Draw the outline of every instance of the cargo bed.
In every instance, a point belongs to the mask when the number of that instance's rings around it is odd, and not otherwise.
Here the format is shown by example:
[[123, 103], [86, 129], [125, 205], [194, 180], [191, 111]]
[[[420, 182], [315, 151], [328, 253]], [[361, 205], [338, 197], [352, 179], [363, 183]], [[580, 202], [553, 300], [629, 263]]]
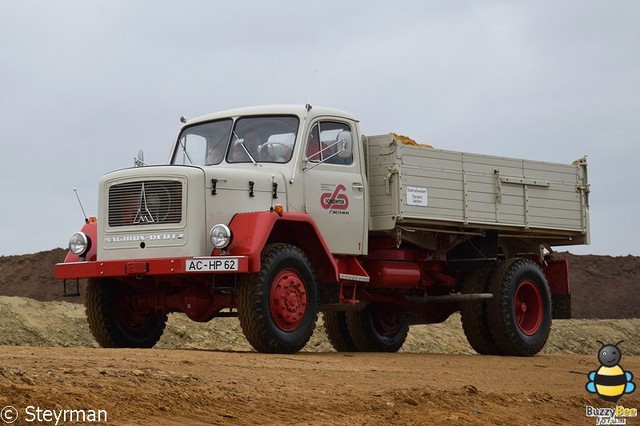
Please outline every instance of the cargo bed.
[[410, 230], [433, 230], [439, 232], [471, 232], [475, 229], [481, 230], [494, 229], [502, 236], [551, 245], [589, 244], [589, 231], [587, 164], [584, 158], [570, 165], [458, 152], [406, 144], [392, 134], [385, 135], [365, 137], [367, 168], [370, 191], [371, 231], [392, 231], [398, 227]]

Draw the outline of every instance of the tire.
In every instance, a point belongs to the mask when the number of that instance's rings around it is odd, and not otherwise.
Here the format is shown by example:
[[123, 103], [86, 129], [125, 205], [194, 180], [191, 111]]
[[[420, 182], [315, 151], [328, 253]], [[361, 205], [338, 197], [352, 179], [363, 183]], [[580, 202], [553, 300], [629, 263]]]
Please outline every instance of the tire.
[[345, 312], [323, 312], [323, 321], [326, 333], [329, 341], [333, 347], [338, 352], [357, 352], [358, 349], [350, 335], [347, 323], [346, 314]]
[[[479, 354], [484, 355], [499, 355], [503, 353], [498, 346], [493, 341], [487, 316], [487, 308], [488, 302], [484, 300], [462, 302], [460, 306], [461, 319], [464, 332], [467, 339], [472, 348]], [[462, 283], [463, 293], [467, 294], [474, 293], [484, 293], [488, 291], [489, 283], [492, 274], [492, 270], [488, 268], [484, 268], [468, 272], [465, 276]]]
[[131, 301], [136, 290], [115, 280], [107, 279], [90, 279], [87, 288], [85, 304], [86, 313], [90, 331], [100, 346], [107, 348], [151, 348], [156, 344], [162, 335], [167, 321], [167, 314], [150, 311], [146, 312], [136, 311], [132, 305]]
[[494, 297], [488, 304], [487, 310], [491, 334], [496, 345], [507, 355], [522, 356], [532, 356], [538, 353], [544, 346], [550, 334], [552, 306], [549, 286], [545, 276], [540, 267], [530, 259], [514, 258], [504, 262], [494, 274], [490, 284], [490, 289]]
[[299, 248], [291, 245], [278, 243], [266, 246], [262, 254], [262, 266], [259, 272], [250, 274], [238, 284], [238, 315], [244, 335], [255, 350], [265, 353], [294, 353], [302, 349], [310, 338], [314, 330], [318, 312], [318, 292], [315, 277], [309, 260]]
[[355, 345], [359, 351], [368, 352], [397, 352], [403, 345], [408, 333], [409, 325], [409, 319], [407, 314], [388, 305], [373, 303], [367, 306], [363, 311], [351, 311], [346, 313], [346, 317], [349, 333]]

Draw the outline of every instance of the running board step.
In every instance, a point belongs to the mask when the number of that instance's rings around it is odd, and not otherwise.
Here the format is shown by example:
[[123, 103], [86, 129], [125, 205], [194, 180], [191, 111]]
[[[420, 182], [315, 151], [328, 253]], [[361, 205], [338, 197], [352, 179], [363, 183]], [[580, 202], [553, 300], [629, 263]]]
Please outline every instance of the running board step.
[[367, 276], [356, 275], [350, 274], [339, 274], [339, 278], [342, 280], [348, 281], [365, 282], [369, 282], [371, 279]]

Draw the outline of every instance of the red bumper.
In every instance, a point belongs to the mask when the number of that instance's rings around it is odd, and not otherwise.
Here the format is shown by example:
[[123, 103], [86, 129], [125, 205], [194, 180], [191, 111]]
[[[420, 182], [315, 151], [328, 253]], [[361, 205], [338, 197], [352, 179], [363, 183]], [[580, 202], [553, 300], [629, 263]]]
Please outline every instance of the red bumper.
[[148, 276], [214, 273], [249, 273], [249, 256], [211, 256], [206, 257], [171, 258], [149, 259], [70, 262], [55, 264], [55, 279], [78, 279], [102, 277], [115, 277]]

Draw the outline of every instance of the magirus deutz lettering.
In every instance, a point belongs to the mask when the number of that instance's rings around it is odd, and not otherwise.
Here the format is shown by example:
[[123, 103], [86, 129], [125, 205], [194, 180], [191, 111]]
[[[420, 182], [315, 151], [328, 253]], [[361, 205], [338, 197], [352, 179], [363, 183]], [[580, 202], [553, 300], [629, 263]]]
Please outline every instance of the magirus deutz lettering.
[[158, 234], [136, 235], [132, 235], [114, 236], [104, 237], [104, 243], [125, 242], [148, 241], [173, 240], [180, 240], [185, 238], [185, 233], [167, 233], [165, 234]]

